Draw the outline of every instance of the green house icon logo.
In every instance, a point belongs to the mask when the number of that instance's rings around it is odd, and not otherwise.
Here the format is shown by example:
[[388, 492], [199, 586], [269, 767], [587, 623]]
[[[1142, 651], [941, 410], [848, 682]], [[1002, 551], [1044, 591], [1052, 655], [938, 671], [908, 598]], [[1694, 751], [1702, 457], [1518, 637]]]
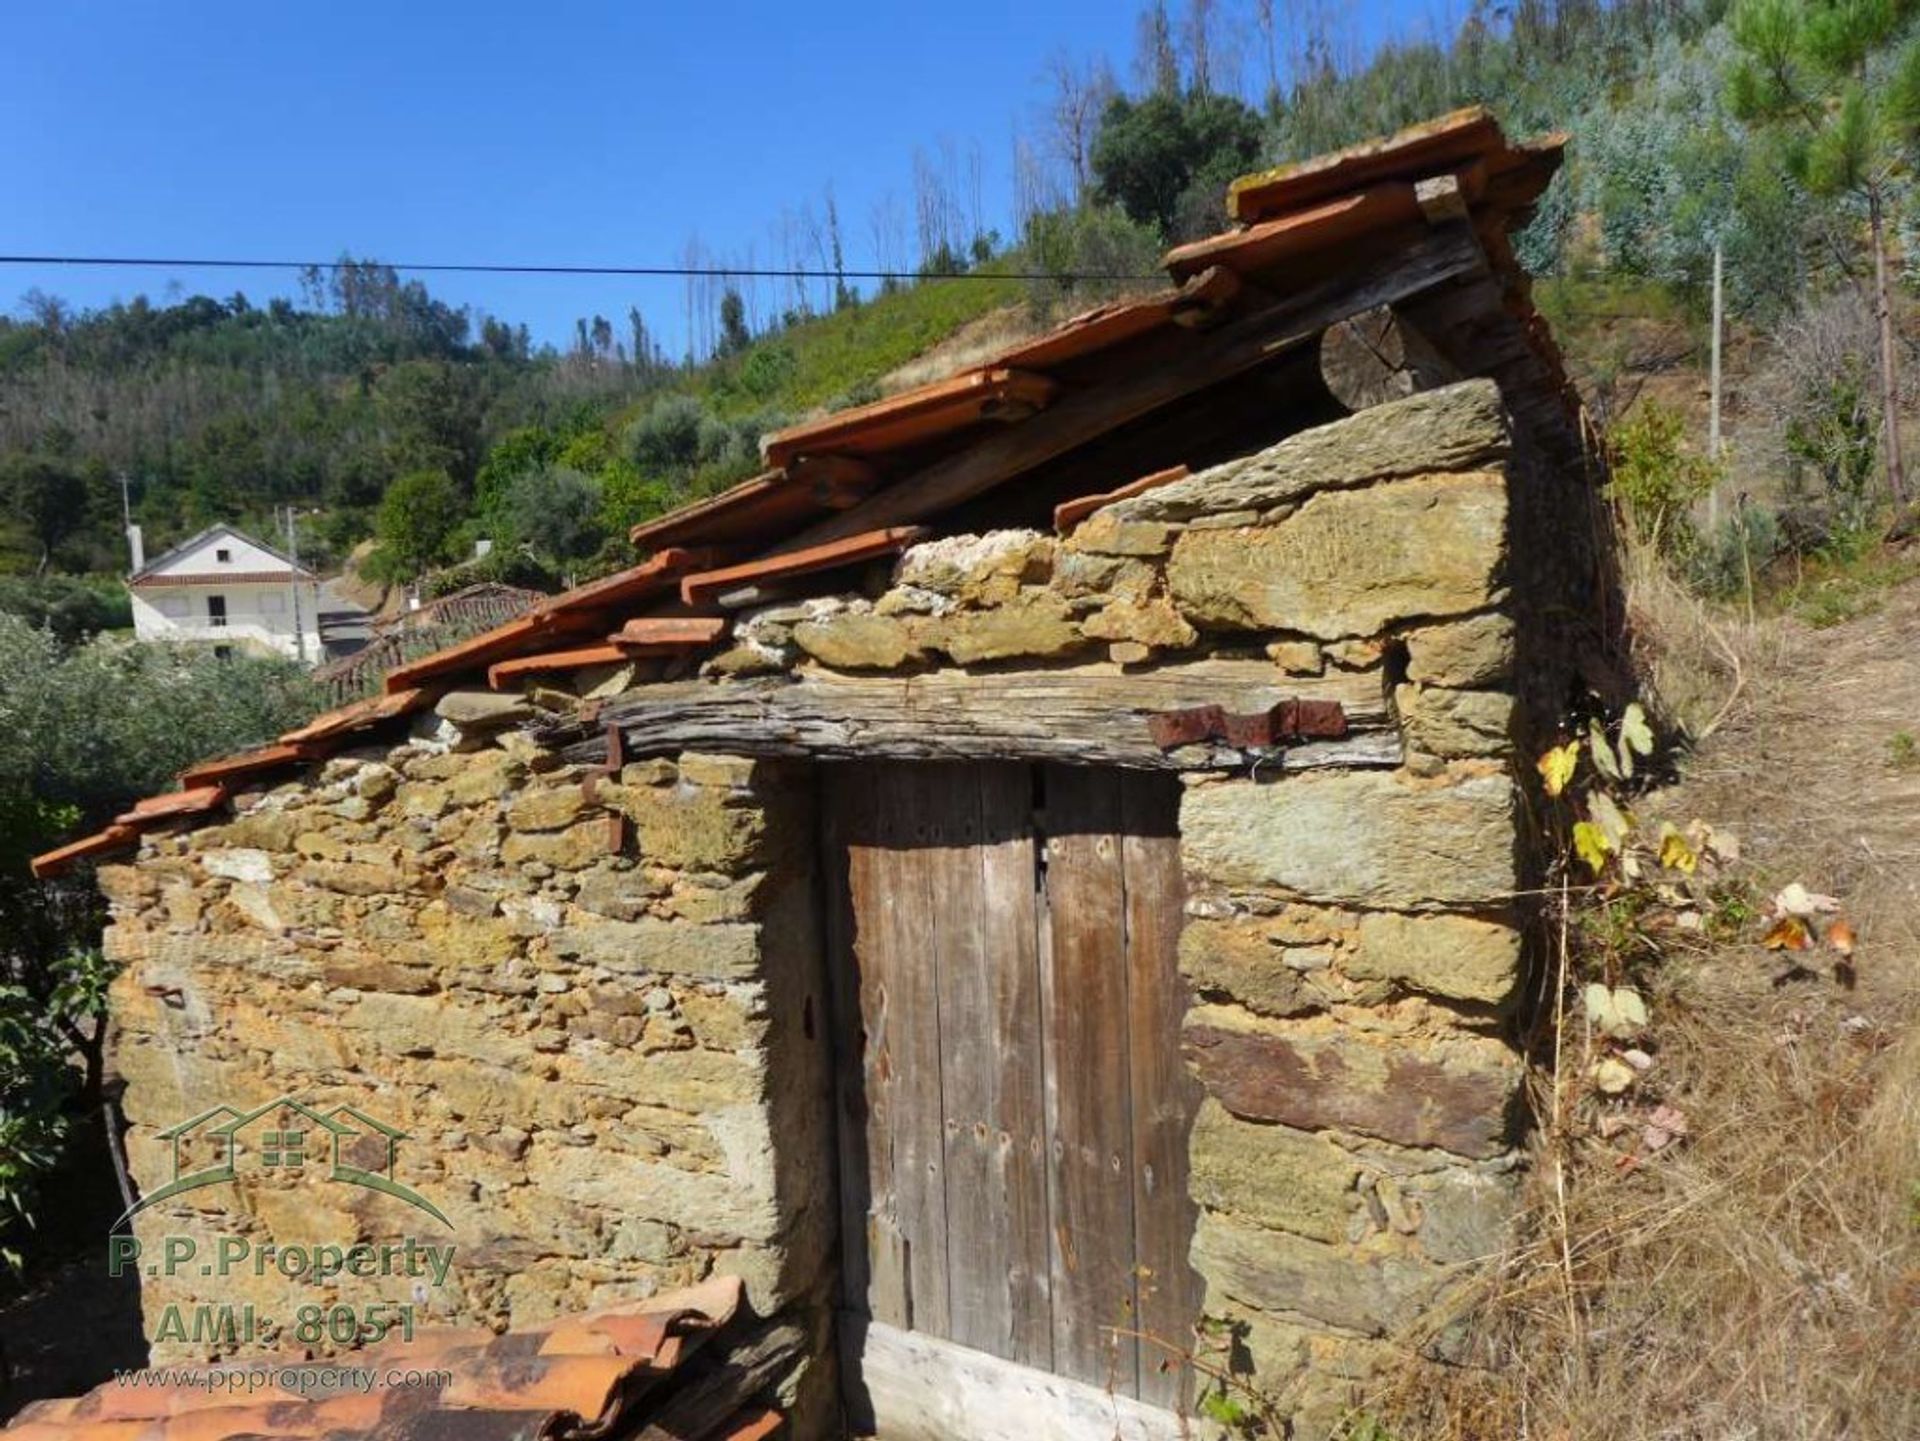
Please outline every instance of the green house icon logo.
[[[171, 1143], [173, 1179], [127, 1208], [109, 1230], [116, 1230], [142, 1210], [195, 1190], [236, 1180], [241, 1170], [252, 1166], [271, 1173], [322, 1171], [327, 1182], [360, 1187], [386, 1194], [422, 1211], [452, 1230], [452, 1223], [431, 1201], [393, 1176], [399, 1142], [410, 1138], [403, 1132], [348, 1104], [322, 1112], [291, 1096], [283, 1096], [248, 1111], [221, 1104], [163, 1131], [159, 1138]], [[194, 1152], [211, 1150], [211, 1161]]]

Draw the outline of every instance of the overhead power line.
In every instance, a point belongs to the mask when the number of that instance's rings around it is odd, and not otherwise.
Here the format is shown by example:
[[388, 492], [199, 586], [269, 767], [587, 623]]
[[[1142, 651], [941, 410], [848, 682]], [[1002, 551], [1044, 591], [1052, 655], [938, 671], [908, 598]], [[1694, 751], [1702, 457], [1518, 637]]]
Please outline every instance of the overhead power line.
[[1161, 274], [1045, 271], [933, 273], [882, 270], [738, 267], [636, 266], [489, 263], [399, 263], [371, 260], [304, 261], [261, 259], [53, 255], [0, 255], [0, 266], [40, 266], [249, 270], [336, 270], [377, 265], [399, 272], [519, 275], [748, 279], [892, 280], [911, 281], [979, 280], [1139, 282], [1164, 280]]

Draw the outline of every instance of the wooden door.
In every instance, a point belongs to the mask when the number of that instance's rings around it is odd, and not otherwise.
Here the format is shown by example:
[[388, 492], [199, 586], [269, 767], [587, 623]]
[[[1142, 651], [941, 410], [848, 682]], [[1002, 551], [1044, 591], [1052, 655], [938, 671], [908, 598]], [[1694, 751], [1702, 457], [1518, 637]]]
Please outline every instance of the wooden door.
[[1186, 1261], [1192, 1226], [1185, 1158], [1194, 1100], [1178, 1058], [1181, 997], [1175, 955], [1182, 900], [1176, 827], [1178, 782], [1156, 774], [1064, 766], [895, 764], [825, 767], [823, 795], [836, 984], [845, 1303], [857, 1324], [939, 1340], [1165, 1408], [1176, 1405], [1183, 1380], [1165, 1348], [1139, 1340], [1141, 1333], [1186, 1347], [1198, 1297]]

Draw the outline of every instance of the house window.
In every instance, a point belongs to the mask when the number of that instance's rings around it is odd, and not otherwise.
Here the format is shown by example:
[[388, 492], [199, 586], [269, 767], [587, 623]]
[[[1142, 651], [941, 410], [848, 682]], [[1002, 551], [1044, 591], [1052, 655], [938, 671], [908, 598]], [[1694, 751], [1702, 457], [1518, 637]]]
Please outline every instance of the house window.
[[225, 595], [213, 594], [207, 597], [208, 617], [208, 626], [218, 628], [225, 627], [227, 623], [227, 607]]
[[215, 554], [217, 563], [230, 563], [232, 558], [231, 551], [229, 548], [217, 548]]

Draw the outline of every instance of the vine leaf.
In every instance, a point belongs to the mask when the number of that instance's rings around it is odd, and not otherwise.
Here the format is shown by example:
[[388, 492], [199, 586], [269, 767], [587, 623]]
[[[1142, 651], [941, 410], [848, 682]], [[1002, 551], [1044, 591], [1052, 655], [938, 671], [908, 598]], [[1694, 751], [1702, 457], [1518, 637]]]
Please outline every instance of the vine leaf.
[[1649, 1015], [1644, 999], [1631, 987], [1610, 988], [1598, 982], [1586, 985], [1582, 994], [1583, 1006], [1589, 1020], [1604, 1034], [1620, 1039], [1629, 1039], [1643, 1032], [1649, 1023]]
[[[1595, 765], [1607, 779], [1618, 782], [1624, 778], [1620, 762], [1615, 759], [1614, 751], [1599, 721], [1595, 719], [1589, 721], [1589, 749]], [[1625, 774], [1631, 776], [1631, 757], [1626, 757], [1627, 770]]]
[[1537, 769], [1542, 777], [1545, 790], [1550, 797], [1559, 797], [1571, 781], [1577, 767], [1581, 742], [1577, 739], [1545, 752], [1537, 762]]
[[1632, 821], [1605, 792], [1595, 791], [1588, 798], [1588, 816], [1602, 831], [1606, 837], [1609, 849], [1616, 852], [1621, 850], [1632, 827]]
[[1596, 875], [1605, 869], [1611, 847], [1604, 832], [1593, 822], [1584, 820], [1575, 823], [1572, 829], [1572, 838], [1576, 852]]
[[1669, 822], [1663, 826], [1660, 840], [1659, 857], [1660, 864], [1665, 868], [1690, 875], [1696, 871], [1698, 864], [1698, 854], [1681, 832]]
[[1644, 757], [1652, 754], [1654, 747], [1654, 738], [1644, 710], [1638, 702], [1628, 704], [1623, 713], [1620, 724], [1623, 760], [1629, 751]]

